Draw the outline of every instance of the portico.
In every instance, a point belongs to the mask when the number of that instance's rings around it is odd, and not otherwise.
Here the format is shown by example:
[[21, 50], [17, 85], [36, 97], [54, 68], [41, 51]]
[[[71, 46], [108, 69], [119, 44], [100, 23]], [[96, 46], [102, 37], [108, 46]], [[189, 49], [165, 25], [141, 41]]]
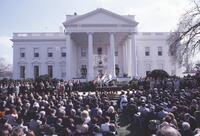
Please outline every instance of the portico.
[[[67, 52], [66, 63], [67, 64], [66, 69], [66, 79], [71, 79], [77, 76], [82, 66], [86, 66], [87, 72], [87, 80], [93, 80], [101, 71], [104, 75], [106, 73], [111, 75], [112, 77], [116, 77], [116, 65], [120, 70], [120, 74], [126, 73], [131, 77], [137, 75], [136, 61], [136, 57], [135, 37], [137, 22], [134, 21], [134, 16], [126, 17], [120, 16], [104, 9], [99, 9], [80, 16], [77, 15], [72, 17], [67, 16], [66, 22], [63, 23], [65, 27], [66, 43]], [[78, 52], [85, 49], [87, 53], [85, 56], [77, 55], [76, 61], [73, 54], [74, 53], [73, 48]], [[126, 60], [126, 66], [123, 66], [124, 62]], [[126, 50], [127, 54], [123, 51]], [[126, 70], [125, 67], [129, 67]]]

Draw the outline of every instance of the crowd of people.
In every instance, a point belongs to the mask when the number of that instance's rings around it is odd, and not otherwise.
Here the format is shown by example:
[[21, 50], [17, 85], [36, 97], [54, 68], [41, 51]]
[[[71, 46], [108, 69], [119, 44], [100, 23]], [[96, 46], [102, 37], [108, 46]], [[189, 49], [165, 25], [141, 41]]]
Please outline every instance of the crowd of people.
[[188, 77], [186, 78], [178, 78], [158, 79], [157, 80], [149, 78], [150, 79], [144, 79], [139, 81], [137, 90], [133, 90], [133, 93], [122, 94], [121, 96], [120, 107], [124, 110], [124, 114], [130, 116], [129, 120], [131, 120], [132, 128], [136, 129], [140, 131], [137, 135], [142, 135], [146, 136], [150, 135], [157, 134], [157, 136], [195, 136], [200, 136], [200, 93], [199, 89], [200, 89], [198, 85], [197, 80], [192, 77]]
[[118, 101], [110, 99], [106, 92], [100, 93], [93, 88], [95, 90], [84, 92], [79, 92], [82, 83], [78, 81], [65, 81], [61, 80], [57, 82], [43, 81], [44, 82], [13, 81], [8, 83], [0, 82], [0, 136], [42, 136], [46, 135], [50, 136], [55, 135], [62, 136], [116, 136], [120, 127], [118, 123], [118, 118], [125, 117], [131, 125], [131, 129], [135, 131], [135, 135], [142, 136], [149, 136], [153, 135], [162, 136], [200, 136], [200, 93], [197, 81], [191, 77], [186, 79], [180, 78], [156, 79], [148, 78], [139, 80], [134, 88], [119, 91]]
[[117, 131], [117, 127], [116, 120], [117, 115], [116, 108], [112, 101], [108, 98], [106, 94], [90, 93], [86, 95], [85, 93], [81, 94], [77, 91], [75, 91], [78, 86], [78, 82], [70, 81], [66, 82], [61, 80], [55, 84], [47, 81], [43, 82], [36, 83], [32, 82], [17, 82], [2, 83], [0, 86], [0, 117], [1, 115], [0, 124], [0, 136], [21, 136], [25, 135], [32, 136], [55, 135], [62, 136], [99, 136], [103, 135], [112, 136], [116, 135]]

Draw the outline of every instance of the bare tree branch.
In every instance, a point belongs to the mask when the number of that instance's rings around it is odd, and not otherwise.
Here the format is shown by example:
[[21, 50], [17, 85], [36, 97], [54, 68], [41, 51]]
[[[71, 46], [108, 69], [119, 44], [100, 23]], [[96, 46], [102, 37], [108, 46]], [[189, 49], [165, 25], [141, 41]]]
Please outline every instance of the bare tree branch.
[[199, 52], [200, 50], [200, 8], [200, 0], [193, 0], [193, 5], [190, 10], [186, 11], [186, 13], [182, 16], [176, 31], [172, 32], [169, 37], [168, 39], [169, 47], [169, 51], [171, 54], [175, 54], [174, 57], [181, 63], [183, 63], [187, 61], [188, 57], [192, 57], [197, 52], [197, 48]]
[[0, 77], [2, 77], [4, 73], [10, 69], [10, 65], [6, 63], [6, 62], [4, 58], [0, 58]]

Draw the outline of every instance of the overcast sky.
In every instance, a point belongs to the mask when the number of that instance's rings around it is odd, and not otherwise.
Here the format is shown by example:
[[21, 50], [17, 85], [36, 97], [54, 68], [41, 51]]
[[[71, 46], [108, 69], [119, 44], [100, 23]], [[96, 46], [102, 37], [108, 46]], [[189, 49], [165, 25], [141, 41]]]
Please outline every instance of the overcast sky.
[[139, 22], [138, 31], [159, 32], [166, 32], [173, 31], [177, 24], [180, 17], [185, 11], [189, 5], [189, 0], [1, 0], [0, 3], [0, 57], [4, 57], [7, 61], [7, 62], [12, 63], [12, 42], [9, 40], [12, 36], [12, 32], [50, 32], [59, 31], [59, 28], [65, 20], [65, 14], [72, 14], [75, 12], [80, 15], [89, 12], [98, 8], [104, 8], [118, 14], [124, 14], [122, 15], [132, 14], [136, 16], [136, 20]]

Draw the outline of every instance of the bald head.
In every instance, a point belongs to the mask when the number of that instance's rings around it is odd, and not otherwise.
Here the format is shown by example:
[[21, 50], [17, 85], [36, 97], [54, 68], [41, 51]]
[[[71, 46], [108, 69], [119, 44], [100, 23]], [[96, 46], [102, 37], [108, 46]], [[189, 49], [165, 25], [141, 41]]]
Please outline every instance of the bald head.
[[181, 134], [174, 128], [170, 126], [165, 126], [161, 128], [157, 131], [156, 135], [157, 133], [157, 136], [181, 136]]

